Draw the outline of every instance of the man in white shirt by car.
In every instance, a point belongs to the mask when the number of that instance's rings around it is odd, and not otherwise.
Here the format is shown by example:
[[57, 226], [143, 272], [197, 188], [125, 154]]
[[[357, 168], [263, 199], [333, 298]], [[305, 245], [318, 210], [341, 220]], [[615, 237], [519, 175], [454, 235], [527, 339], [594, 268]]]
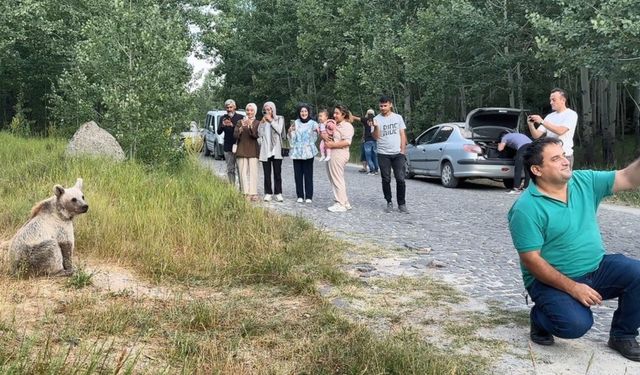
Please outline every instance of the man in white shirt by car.
[[373, 138], [377, 141], [377, 154], [382, 183], [384, 197], [387, 202], [385, 212], [389, 213], [393, 211], [392, 195], [390, 183], [392, 169], [396, 182], [396, 191], [398, 207], [398, 211], [402, 213], [408, 213], [405, 200], [406, 186], [405, 182], [406, 146], [407, 142], [405, 132], [406, 126], [401, 115], [393, 112], [393, 103], [390, 97], [383, 95], [379, 101], [380, 114], [374, 117], [373, 122], [374, 129], [372, 133]]
[[560, 88], [555, 88], [551, 90], [550, 99], [550, 104], [553, 112], [547, 115], [544, 119], [539, 115], [529, 115], [527, 123], [531, 134], [534, 139], [538, 139], [546, 133], [547, 136], [560, 139], [563, 143], [563, 149], [572, 169], [574, 164], [573, 149], [573, 139], [577, 124], [578, 116], [576, 112], [567, 107], [567, 102], [568, 96], [566, 91]]

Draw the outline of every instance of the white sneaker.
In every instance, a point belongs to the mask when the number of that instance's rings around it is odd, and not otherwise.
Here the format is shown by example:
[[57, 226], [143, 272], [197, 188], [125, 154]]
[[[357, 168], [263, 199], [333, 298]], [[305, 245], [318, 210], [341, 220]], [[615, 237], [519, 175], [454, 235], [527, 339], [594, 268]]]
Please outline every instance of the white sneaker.
[[270, 194], [266, 194], [264, 197], [264, 201], [266, 202], [270, 202], [272, 199], [272, 195]]
[[282, 194], [276, 194], [275, 196], [275, 200], [278, 202], [283, 202], [283, 199]]
[[329, 207], [328, 206], [328, 211], [337, 213], [338, 212], [346, 212], [347, 210], [347, 208], [338, 203], [337, 203], [333, 205]]
[[518, 189], [514, 189], [510, 190], [507, 194], [520, 194], [521, 191]]
[[351, 210], [352, 208], [353, 207], [349, 204], [351, 203], [347, 203], [344, 207], [348, 210]]
[[323, 157], [322, 155], [319, 160], [320, 161], [324, 161], [325, 159], [324, 155]]
[[304, 202], [303, 198], [297, 198], [297, 203], [303, 203]]
[[308, 203], [312, 203], [312, 199], [306, 199], [305, 202]]
[[330, 156], [326, 156], [328, 157], [325, 157], [324, 161], [328, 161], [332, 158]]

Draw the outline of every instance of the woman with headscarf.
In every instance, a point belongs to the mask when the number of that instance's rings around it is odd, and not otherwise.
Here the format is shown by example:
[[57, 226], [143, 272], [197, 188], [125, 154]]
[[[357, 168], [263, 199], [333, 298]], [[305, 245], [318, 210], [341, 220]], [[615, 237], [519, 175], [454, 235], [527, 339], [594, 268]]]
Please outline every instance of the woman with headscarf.
[[344, 177], [345, 167], [349, 159], [349, 148], [351, 144], [354, 133], [354, 129], [350, 122], [350, 113], [347, 107], [343, 105], [337, 105], [334, 111], [334, 119], [337, 124], [333, 134], [333, 140], [325, 139], [325, 146], [331, 149], [331, 158], [327, 163], [327, 169], [329, 180], [332, 186], [336, 203], [327, 209], [332, 212], [344, 212], [352, 208], [348, 200], [345, 181]]
[[[263, 104], [263, 117], [258, 128], [258, 140], [260, 147], [259, 159], [262, 163], [264, 175], [264, 201], [268, 202], [272, 200], [274, 193], [276, 202], [283, 202], [282, 191], [281, 167], [282, 165], [282, 133], [284, 129], [284, 117], [276, 115], [276, 107], [274, 103], [270, 101]], [[272, 170], [273, 172], [273, 190], [272, 187]]]
[[240, 187], [247, 200], [256, 201], [258, 197], [257, 193], [258, 175], [258, 165], [259, 147], [257, 139], [258, 137], [258, 127], [260, 123], [256, 118], [257, 106], [253, 102], [246, 105], [246, 117], [236, 123], [234, 130], [234, 136], [237, 140], [236, 156], [240, 178]]
[[318, 152], [316, 145], [318, 125], [315, 121], [311, 119], [311, 111], [309, 105], [303, 104], [298, 108], [298, 117], [289, 130], [290, 148], [290, 156], [293, 161], [297, 200], [298, 203], [312, 203], [313, 195], [313, 168], [314, 158]]

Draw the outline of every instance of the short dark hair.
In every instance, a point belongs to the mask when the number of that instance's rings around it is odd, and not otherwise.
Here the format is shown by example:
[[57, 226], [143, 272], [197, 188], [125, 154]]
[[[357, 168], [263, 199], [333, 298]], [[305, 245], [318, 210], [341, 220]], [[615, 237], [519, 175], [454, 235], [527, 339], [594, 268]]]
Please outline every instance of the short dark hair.
[[388, 96], [386, 95], [382, 95], [379, 100], [379, 103], [393, 103], [392, 99]]
[[550, 94], [552, 94], [556, 92], [560, 93], [563, 98], [564, 96], [565, 101], [568, 101], [568, 94], [564, 89], [556, 87], [551, 90]]
[[536, 181], [536, 175], [531, 172], [531, 167], [535, 165], [543, 165], [543, 158], [542, 154], [547, 145], [556, 144], [562, 145], [564, 143], [559, 138], [545, 137], [535, 140], [529, 144], [523, 155], [524, 166], [530, 173], [531, 180]]

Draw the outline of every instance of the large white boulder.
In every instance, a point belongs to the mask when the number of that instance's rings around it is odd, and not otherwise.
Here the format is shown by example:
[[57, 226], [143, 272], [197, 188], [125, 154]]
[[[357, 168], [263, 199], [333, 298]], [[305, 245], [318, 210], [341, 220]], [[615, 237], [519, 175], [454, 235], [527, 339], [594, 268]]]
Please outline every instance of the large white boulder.
[[125, 154], [122, 148], [114, 137], [109, 133], [97, 125], [93, 120], [80, 126], [69, 143], [66, 150], [66, 154], [70, 156], [86, 155], [97, 156], [106, 156], [119, 161], [125, 160]]

